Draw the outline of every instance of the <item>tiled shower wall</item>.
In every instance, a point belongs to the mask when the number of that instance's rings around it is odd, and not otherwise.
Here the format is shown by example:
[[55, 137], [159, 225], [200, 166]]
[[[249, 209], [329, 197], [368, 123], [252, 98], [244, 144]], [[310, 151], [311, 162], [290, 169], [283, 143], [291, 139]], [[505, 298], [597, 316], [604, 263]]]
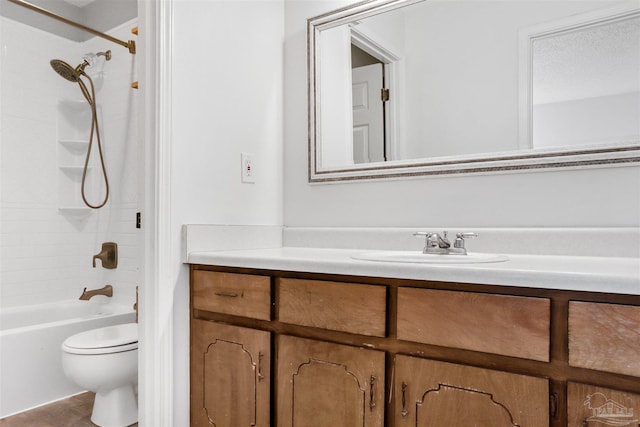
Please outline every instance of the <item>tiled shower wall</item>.
[[[136, 58], [124, 48], [99, 38], [77, 43], [2, 17], [0, 21], [0, 99], [0, 308], [78, 298], [84, 287], [91, 289], [110, 284], [114, 286], [114, 300], [126, 304], [133, 304], [141, 275], [141, 233], [134, 224], [141, 200], [139, 176], [142, 172], [140, 159], [137, 123], [137, 92], [129, 86], [136, 78]], [[79, 198], [79, 185], [67, 185], [65, 176], [59, 167], [65, 160], [60, 157], [59, 128], [59, 101], [64, 100], [85, 101], [78, 85], [59, 77], [49, 66], [50, 59], [60, 59], [74, 66], [82, 62], [83, 53], [112, 50], [112, 60], [104, 63], [103, 76], [95, 78], [97, 100], [101, 114], [100, 129], [111, 190], [110, 200], [104, 208], [81, 213], [71, 213], [58, 210], [67, 200]], [[92, 256], [100, 251], [102, 242], [118, 242], [119, 260], [118, 269], [106, 270], [97, 261], [97, 268], [92, 268]], [[129, 33], [136, 22], [130, 22], [108, 32], [113, 36], [126, 40], [136, 37]], [[101, 194], [88, 189], [89, 199], [95, 202], [101, 199]]]

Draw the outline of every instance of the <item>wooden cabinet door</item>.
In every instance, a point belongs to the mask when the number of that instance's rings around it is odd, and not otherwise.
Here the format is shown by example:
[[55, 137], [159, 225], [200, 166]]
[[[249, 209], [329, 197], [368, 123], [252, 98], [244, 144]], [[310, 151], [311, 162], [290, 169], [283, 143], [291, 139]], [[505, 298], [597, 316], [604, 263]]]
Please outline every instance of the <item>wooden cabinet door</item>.
[[383, 352], [287, 336], [279, 336], [278, 343], [277, 426], [282, 427], [325, 427], [329, 426], [350, 427], [382, 427], [384, 423], [385, 356]]
[[636, 427], [640, 426], [640, 395], [599, 387], [583, 384], [569, 382], [568, 387], [568, 427], [596, 427], [605, 426]]
[[269, 332], [255, 330], [195, 319], [192, 321], [191, 374], [191, 426], [242, 427], [266, 427], [270, 425], [270, 336]]
[[396, 359], [396, 375], [394, 388], [396, 427], [514, 427], [549, 427], [549, 385], [546, 379], [418, 358], [398, 355]]

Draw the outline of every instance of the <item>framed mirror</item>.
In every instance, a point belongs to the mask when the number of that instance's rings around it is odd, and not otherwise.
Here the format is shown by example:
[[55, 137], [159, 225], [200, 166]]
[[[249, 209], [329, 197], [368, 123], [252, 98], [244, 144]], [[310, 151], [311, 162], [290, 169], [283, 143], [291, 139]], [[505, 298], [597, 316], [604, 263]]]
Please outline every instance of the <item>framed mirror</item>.
[[640, 0], [553, 0], [373, 0], [359, 3], [307, 20], [309, 109], [309, 181], [313, 183], [430, 175], [484, 173], [534, 169], [620, 166], [640, 162]]

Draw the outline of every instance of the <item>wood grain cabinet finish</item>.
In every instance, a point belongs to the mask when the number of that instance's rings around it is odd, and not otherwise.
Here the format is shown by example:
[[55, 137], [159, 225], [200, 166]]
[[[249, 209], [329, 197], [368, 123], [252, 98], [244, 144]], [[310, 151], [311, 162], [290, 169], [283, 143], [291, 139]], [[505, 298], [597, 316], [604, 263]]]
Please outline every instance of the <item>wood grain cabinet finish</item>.
[[283, 278], [278, 281], [279, 320], [283, 322], [357, 334], [385, 337], [386, 313], [386, 290], [384, 286], [380, 286], [322, 281], [291, 279]]
[[640, 306], [635, 306], [571, 301], [569, 307], [569, 363], [573, 366], [640, 377]]
[[640, 395], [596, 386], [570, 382], [568, 386], [568, 427], [599, 427], [603, 426], [636, 427], [640, 426]]
[[521, 375], [400, 355], [396, 357], [395, 399], [396, 427], [511, 427], [515, 426], [538, 427], [549, 427], [549, 384], [547, 379]]
[[640, 426], [640, 296], [397, 279], [373, 278], [191, 265], [191, 426], [244, 427], [569, 427]]
[[271, 320], [271, 282], [269, 277], [256, 275], [234, 274], [195, 270], [193, 274], [193, 308], [220, 313], [247, 317], [265, 320]]
[[268, 426], [270, 418], [270, 372], [271, 358], [270, 333], [246, 328], [193, 319], [191, 325], [192, 346], [191, 351], [191, 396], [190, 401], [191, 427], [209, 426], [224, 427], [237, 427]]
[[282, 335], [278, 339], [278, 356], [277, 423], [278, 427], [382, 427], [384, 423], [385, 389], [385, 356], [384, 352]]
[[536, 360], [549, 362], [550, 336], [550, 300], [545, 298], [518, 297], [514, 296], [401, 287], [398, 291], [398, 338], [404, 340]]

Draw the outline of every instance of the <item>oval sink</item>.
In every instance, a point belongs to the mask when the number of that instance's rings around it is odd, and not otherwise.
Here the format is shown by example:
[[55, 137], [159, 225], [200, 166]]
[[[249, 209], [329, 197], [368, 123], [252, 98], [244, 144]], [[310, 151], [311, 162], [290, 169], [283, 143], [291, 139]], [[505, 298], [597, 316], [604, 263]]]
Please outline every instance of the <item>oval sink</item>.
[[498, 254], [476, 253], [469, 253], [466, 255], [453, 255], [425, 254], [421, 252], [411, 251], [375, 251], [358, 254], [351, 257], [360, 260], [384, 262], [413, 263], [453, 264], [490, 263], [508, 261], [508, 256]]

